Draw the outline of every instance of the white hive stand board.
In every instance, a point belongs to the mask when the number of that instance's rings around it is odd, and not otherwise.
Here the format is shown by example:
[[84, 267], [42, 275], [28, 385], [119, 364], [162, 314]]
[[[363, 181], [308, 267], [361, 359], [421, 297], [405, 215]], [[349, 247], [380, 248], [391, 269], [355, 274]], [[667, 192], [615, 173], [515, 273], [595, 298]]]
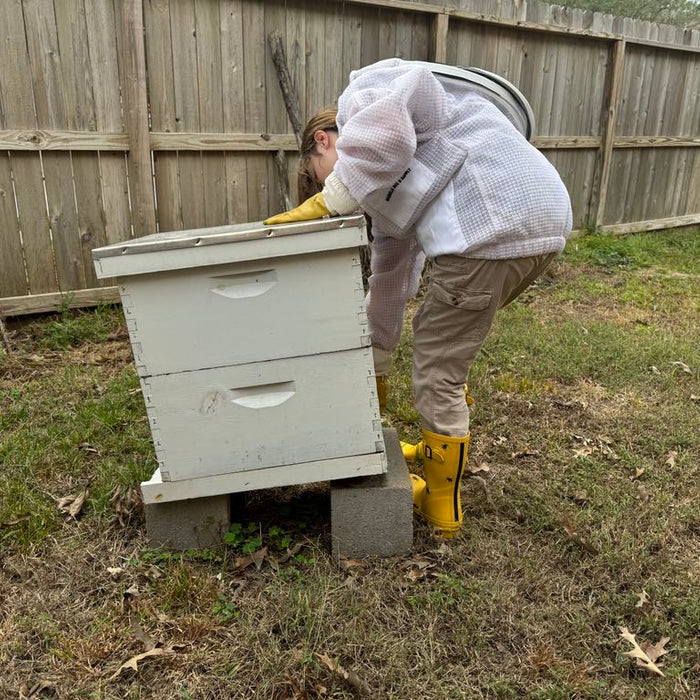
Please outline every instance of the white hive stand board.
[[146, 504], [385, 472], [386, 464], [364, 298], [358, 247], [366, 243], [365, 218], [356, 215], [270, 227], [259, 222], [154, 235], [92, 251], [98, 277], [117, 277], [159, 465], [151, 480], [141, 485]]

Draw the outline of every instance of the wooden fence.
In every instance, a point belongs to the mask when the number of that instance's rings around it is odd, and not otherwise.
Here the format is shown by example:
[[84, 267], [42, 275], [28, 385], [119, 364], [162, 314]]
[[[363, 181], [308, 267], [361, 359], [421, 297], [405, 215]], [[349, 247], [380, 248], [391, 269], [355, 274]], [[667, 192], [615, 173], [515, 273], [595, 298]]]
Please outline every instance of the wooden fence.
[[300, 98], [302, 118], [335, 101], [352, 69], [392, 56], [478, 66], [496, 71], [515, 82], [531, 102], [538, 122], [536, 144], [558, 168], [572, 195], [576, 228], [626, 232], [700, 223], [700, 32], [524, 1], [474, 0], [449, 8], [438, 2], [254, 0], [1, 0], [0, 11], [0, 314], [11, 315], [116, 299], [114, 287], [99, 287], [89, 253], [95, 247], [160, 230], [200, 227], [258, 219], [283, 207], [274, 155], [283, 150], [289, 175], [294, 172], [296, 145], [266, 41], [275, 29], [283, 36], [292, 83]]

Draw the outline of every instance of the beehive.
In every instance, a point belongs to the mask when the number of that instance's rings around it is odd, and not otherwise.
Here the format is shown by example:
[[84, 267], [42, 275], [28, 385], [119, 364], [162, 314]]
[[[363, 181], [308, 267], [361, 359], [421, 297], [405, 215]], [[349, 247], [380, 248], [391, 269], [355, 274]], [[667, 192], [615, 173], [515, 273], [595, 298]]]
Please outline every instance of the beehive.
[[364, 217], [352, 216], [271, 227], [256, 223], [157, 234], [92, 251], [98, 278], [116, 277], [151, 428], [159, 469], [142, 487], [146, 504], [277, 486], [382, 473], [386, 466], [358, 250], [367, 241]]

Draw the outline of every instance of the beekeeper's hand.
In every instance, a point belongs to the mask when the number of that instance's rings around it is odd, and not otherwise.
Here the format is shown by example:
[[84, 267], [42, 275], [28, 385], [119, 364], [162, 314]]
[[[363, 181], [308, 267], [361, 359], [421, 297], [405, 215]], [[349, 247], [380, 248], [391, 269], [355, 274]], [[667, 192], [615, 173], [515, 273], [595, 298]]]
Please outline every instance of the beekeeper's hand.
[[325, 180], [323, 191], [311, 197], [295, 208], [264, 220], [264, 225], [273, 225], [310, 220], [319, 219], [329, 215], [347, 215], [359, 209], [359, 203], [354, 199], [345, 186], [333, 171]]

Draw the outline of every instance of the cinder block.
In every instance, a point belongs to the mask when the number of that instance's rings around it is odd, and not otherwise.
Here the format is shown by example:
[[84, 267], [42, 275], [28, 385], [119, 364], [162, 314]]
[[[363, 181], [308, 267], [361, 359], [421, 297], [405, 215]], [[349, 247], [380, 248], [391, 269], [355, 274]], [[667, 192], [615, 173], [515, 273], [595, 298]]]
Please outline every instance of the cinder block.
[[411, 550], [413, 537], [413, 515], [411, 482], [395, 428], [383, 428], [388, 467], [386, 474], [331, 481], [331, 513], [332, 553], [334, 558], [346, 557], [359, 558], [367, 556], [385, 557], [404, 554]]
[[222, 495], [162, 503], [145, 504], [146, 527], [148, 536], [152, 544], [175, 550], [197, 549], [221, 545], [224, 533], [229, 529], [231, 513], [229, 495]]

